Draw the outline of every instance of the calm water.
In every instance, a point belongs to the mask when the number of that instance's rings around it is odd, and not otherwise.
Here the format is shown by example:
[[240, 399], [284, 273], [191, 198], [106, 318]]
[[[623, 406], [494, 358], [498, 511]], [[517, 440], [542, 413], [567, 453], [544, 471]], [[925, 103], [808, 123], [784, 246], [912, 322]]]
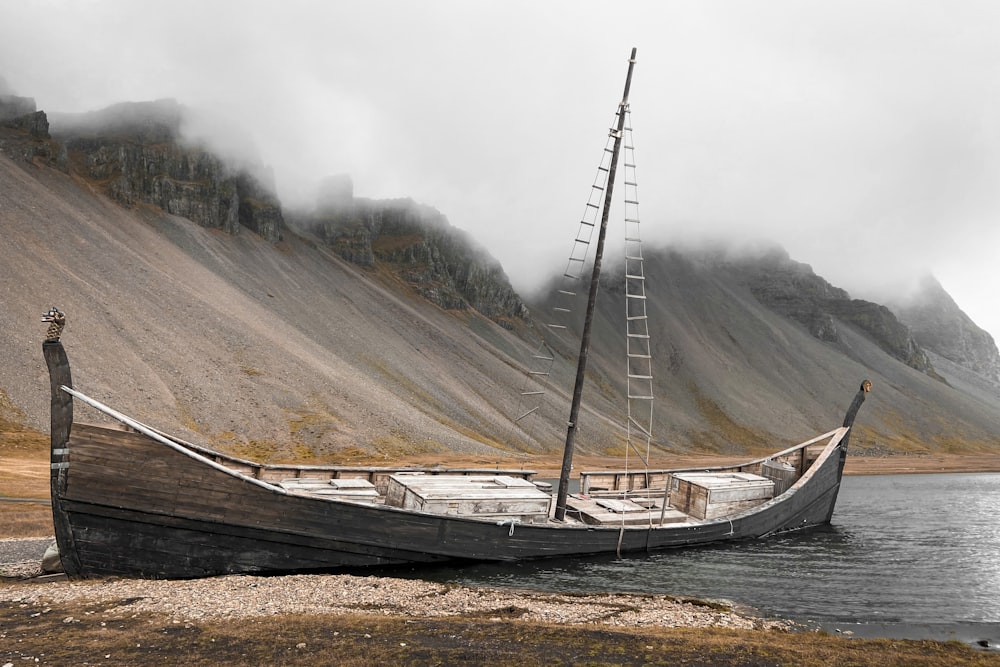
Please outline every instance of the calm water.
[[919, 636], [939, 636], [960, 628], [1000, 643], [1000, 474], [942, 474], [930, 475], [849, 476], [844, 479], [832, 527], [733, 545], [663, 552], [635, 559], [593, 558], [539, 562], [515, 565], [479, 565], [456, 569], [436, 569], [419, 576], [470, 585], [525, 588], [562, 592], [627, 591], [734, 600], [775, 616], [817, 622], [826, 627], [850, 627], [865, 635], [865, 628], [887, 628], [924, 627]]

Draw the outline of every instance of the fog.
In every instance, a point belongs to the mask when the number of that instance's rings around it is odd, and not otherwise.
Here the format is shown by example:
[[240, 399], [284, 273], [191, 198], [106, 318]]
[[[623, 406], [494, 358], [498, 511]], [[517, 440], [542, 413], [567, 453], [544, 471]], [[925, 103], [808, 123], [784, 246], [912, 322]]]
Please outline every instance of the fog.
[[357, 197], [409, 197], [438, 209], [501, 260], [515, 286], [523, 290], [565, 261], [621, 94], [630, 48], [639, 48], [630, 100], [644, 236], [659, 243], [701, 238], [771, 239], [854, 296], [882, 299], [889, 290], [900, 294], [929, 270], [972, 318], [1000, 340], [1000, 310], [993, 295], [1000, 285], [1000, 226], [996, 222], [1000, 201], [1000, 5], [993, 2], [867, 1], [560, 2], [372, 1], [354, 3], [173, 1], [169, 3], [0, 0], [0, 73], [14, 93], [33, 97], [44, 111], [83, 112], [119, 102], [170, 98], [208, 113], [195, 129], [238, 157], [253, 156], [272, 168], [278, 194], [287, 206], [314, 202], [319, 183], [331, 175], [350, 174]]

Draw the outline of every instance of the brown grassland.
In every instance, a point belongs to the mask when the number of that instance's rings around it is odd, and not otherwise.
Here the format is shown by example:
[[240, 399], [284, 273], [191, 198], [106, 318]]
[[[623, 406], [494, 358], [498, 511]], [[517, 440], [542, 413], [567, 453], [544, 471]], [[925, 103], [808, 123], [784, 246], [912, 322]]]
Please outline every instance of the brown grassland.
[[[492, 611], [488, 617], [470, 615], [441, 618], [387, 617], [376, 614], [325, 615], [295, 614], [236, 620], [209, 620], [179, 623], [153, 613], [102, 621], [102, 607], [93, 603], [53, 604], [40, 612], [33, 605], [0, 602], [0, 664], [187, 664], [289, 664], [366, 666], [390, 664], [427, 665], [517, 663], [525, 665], [646, 665], [843, 666], [1000, 665], [999, 653], [978, 651], [959, 642], [843, 638], [822, 633], [690, 628], [609, 628], [592, 625], [552, 625], [523, 622]], [[0, 419], [0, 497], [48, 500], [47, 436]], [[910, 456], [849, 461], [849, 473], [1000, 470], [1000, 457]], [[0, 538], [52, 536], [50, 509], [44, 503], [0, 502]], [[517, 460], [547, 477], [558, 468], [559, 460]], [[578, 465], [592, 468], [617, 467], [616, 461], [583, 459]], [[473, 465], [512, 464], [472, 457], [459, 463]], [[723, 459], [678, 461], [676, 465], [720, 463]], [[436, 463], [440, 460], [413, 458], [412, 463]]]

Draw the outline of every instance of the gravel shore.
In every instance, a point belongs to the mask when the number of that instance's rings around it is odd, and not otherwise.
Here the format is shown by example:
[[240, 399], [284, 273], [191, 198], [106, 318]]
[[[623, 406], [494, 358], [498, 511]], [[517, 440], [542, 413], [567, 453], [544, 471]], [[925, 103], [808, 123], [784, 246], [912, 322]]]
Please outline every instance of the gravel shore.
[[[142, 613], [165, 614], [177, 623], [191, 623], [209, 619], [231, 619], [287, 614], [367, 614], [411, 616], [428, 618], [469, 615], [561, 624], [597, 624], [620, 627], [718, 627], [748, 629], [792, 629], [793, 623], [678, 600], [662, 595], [609, 594], [578, 596], [524, 591], [473, 588], [422, 581], [375, 576], [333, 575], [250, 576], [240, 575], [191, 580], [152, 580], [112, 579], [77, 581], [11, 580], [0, 588], [0, 602], [33, 607], [43, 614], [48, 605], [68, 602], [100, 605], [102, 616], [111, 619]], [[50, 540], [0, 540], [0, 576], [21, 578], [39, 574], [38, 559]], [[10, 560], [26, 556], [30, 558], [19, 563]]]

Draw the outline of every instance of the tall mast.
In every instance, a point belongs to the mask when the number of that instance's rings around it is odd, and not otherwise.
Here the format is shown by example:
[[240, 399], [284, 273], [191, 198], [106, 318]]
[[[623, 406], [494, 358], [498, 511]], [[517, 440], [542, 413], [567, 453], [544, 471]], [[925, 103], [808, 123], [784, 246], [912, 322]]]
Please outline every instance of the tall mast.
[[599, 288], [599, 279], [618, 161], [624, 130], [625, 119], [633, 70], [636, 59], [636, 48], [632, 47], [622, 101], [619, 105], [617, 127], [611, 131], [614, 138], [613, 152], [610, 164], [597, 245], [579, 354], [576, 377], [569, 419], [556, 501], [555, 518], [560, 521], [564, 520], [566, 509], [566, 502], [573, 457], [577, 422], [581, 404], [593, 320]]

